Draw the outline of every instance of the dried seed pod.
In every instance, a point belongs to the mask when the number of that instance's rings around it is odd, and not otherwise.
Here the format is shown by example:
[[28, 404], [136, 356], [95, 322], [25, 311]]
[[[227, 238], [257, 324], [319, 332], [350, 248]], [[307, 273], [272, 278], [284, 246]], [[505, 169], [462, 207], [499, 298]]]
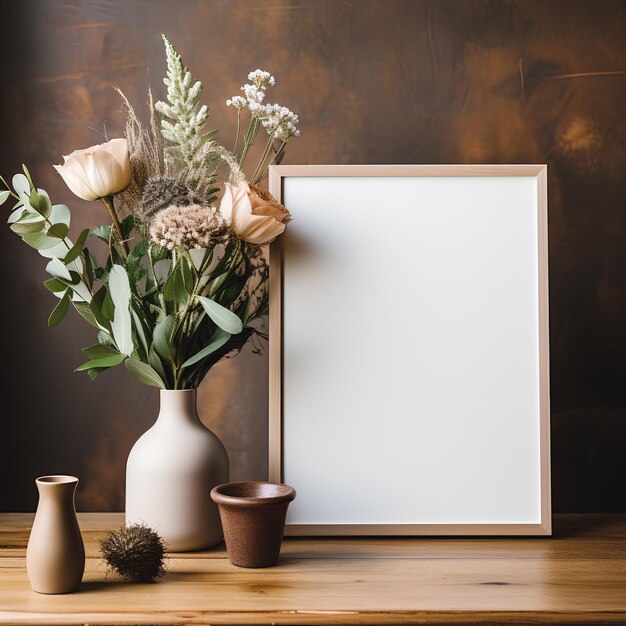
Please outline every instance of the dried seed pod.
[[129, 581], [140, 582], [152, 582], [165, 574], [165, 548], [163, 540], [154, 530], [143, 524], [134, 524], [108, 533], [106, 537], [100, 541], [100, 549], [103, 557], [110, 569]]

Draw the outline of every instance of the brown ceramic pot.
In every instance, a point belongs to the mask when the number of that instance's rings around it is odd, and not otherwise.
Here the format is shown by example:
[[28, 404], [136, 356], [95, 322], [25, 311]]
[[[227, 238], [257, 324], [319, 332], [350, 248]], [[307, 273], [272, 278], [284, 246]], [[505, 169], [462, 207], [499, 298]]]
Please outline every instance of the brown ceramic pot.
[[270, 567], [277, 563], [280, 551], [288, 505], [296, 496], [295, 490], [287, 485], [256, 481], [221, 484], [211, 491], [211, 497], [219, 508], [228, 555], [232, 564], [239, 567], [252, 568]]

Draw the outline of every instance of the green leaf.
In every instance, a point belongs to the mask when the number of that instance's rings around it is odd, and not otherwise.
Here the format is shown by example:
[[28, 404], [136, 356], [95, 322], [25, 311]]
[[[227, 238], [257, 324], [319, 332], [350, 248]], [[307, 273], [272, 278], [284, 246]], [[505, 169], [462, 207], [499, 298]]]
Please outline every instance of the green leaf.
[[104, 371], [106, 371], [106, 368], [95, 368], [87, 370], [87, 375], [90, 381], [90, 382], [94, 382], [98, 375]]
[[162, 389], [166, 388], [165, 384], [157, 372], [149, 365], [136, 358], [132, 357], [126, 360], [125, 365], [128, 371], [141, 383]]
[[164, 366], [153, 345], [151, 345], [148, 352], [148, 362], [151, 367], [156, 371], [164, 382], [168, 381], [167, 380], [167, 376], [165, 372]]
[[142, 322], [133, 305], [131, 303], [131, 309], [130, 309], [136, 335], [143, 349], [146, 358], [147, 358], [149, 350], [145, 334]]
[[43, 283], [46, 288], [53, 293], [57, 293], [67, 290], [67, 284], [56, 278], [52, 278], [44, 281]]
[[80, 234], [76, 242], [64, 257], [63, 261], [66, 265], [74, 261], [81, 253], [84, 247], [87, 238], [89, 234], [89, 229], [84, 229]]
[[48, 320], [48, 327], [53, 327], [58, 325], [65, 317], [68, 311], [71, 298], [71, 292], [68, 288], [60, 301], [51, 313]]
[[227, 343], [231, 336], [231, 334], [219, 328], [218, 328], [211, 338], [210, 343], [193, 356], [186, 360], [182, 365], [183, 368], [194, 364], [216, 351]]
[[109, 320], [106, 318], [103, 312], [104, 301], [107, 296], [107, 290], [105, 286], [102, 286], [93, 296], [90, 303], [90, 309], [99, 326], [105, 328], [110, 328]]
[[171, 271], [163, 287], [163, 295], [166, 300], [173, 301], [181, 303], [186, 301], [188, 297], [188, 293], [185, 287], [181, 269], [182, 261], [180, 262]]
[[29, 201], [32, 208], [38, 213], [44, 217], [47, 218], [50, 214], [52, 207], [50, 200], [47, 196], [41, 194], [34, 190], [30, 192]]
[[103, 316], [109, 321], [113, 321], [115, 314], [115, 306], [110, 294], [109, 289], [105, 293], [104, 298], [101, 305], [101, 309]]
[[0, 205], [4, 204], [9, 197], [10, 195], [10, 191], [6, 190], [4, 191], [0, 191]]
[[111, 229], [111, 225], [100, 225], [90, 230], [89, 235], [97, 238], [103, 241], [108, 244], [110, 239]]
[[57, 224], [61, 223], [66, 224], [69, 228], [71, 217], [70, 209], [65, 205], [53, 205], [50, 214], [49, 219], [52, 224]]
[[103, 358], [114, 355], [119, 355], [120, 353], [114, 349], [106, 345], [104, 345], [99, 343], [82, 349], [82, 351], [88, 359], [93, 360]]
[[52, 248], [58, 245], [62, 241], [58, 238], [49, 236], [43, 232], [26, 233], [22, 238], [23, 241], [33, 248], [39, 250], [43, 250]]
[[182, 279], [183, 287], [185, 291], [185, 297], [193, 291], [194, 283], [194, 276], [191, 268], [187, 260], [184, 256], [181, 260], [181, 275]]
[[129, 215], [123, 219], [120, 225], [122, 233], [123, 239], [129, 239], [133, 229], [135, 228], [135, 219], [133, 215]]
[[29, 233], [33, 233], [42, 231], [45, 225], [45, 221], [39, 220], [40, 221], [26, 222], [22, 222], [20, 221], [10, 224], [10, 229], [19, 235], [23, 235]]
[[96, 263], [92, 255], [88, 249], [84, 248], [83, 249], [84, 266], [85, 272], [85, 276], [89, 284], [93, 285], [94, 280], [95, 276], [95, 271]]
[[78, 302], [72, 301], [73, 306], [76, 310], [84, 319], [97, 328], [101, 328], [97, 321], [89, 304], [82, 302]]
[[34, 182], [33, 184], [32, 178], [28, 169], [26, 165], [22, 163], [22, 168], [25, 175], [29, 183], [29, 188], [31, 189], [35, 189]]
[[211, 284], [209, 292], [211, 296], [215, 294], [222, 286], [231, 274], [231, 270], [227, 270], [227, 271], [219, 275]]
[[70, 272], [60, 259], [55, 257], [47, 264], [46, 269], [47, 272], [56, 278], [58, 278], [69, 282], [73, 281]]
[[130, 309], [131, 290], [127, 274], [124, 268], [120, 265], [113, 265], [110, 271], [108, 284], [111, 298], [114, 304], [115, 310], [114, 317], [111, 326], [114, 338], [118, 348], [121, 353], [130, 356], [134, 350], [134, 346], [132, 338], [132, 331]]
[[48, 235], [54, 236], [60, 239], [64, 239], [67, 235], [69, 231], [68, 226], [64, 223], [60, 222], [61, 223], [53, 224], [48, 230]]
[[173, 315], [169, 315], [156, 324], [153, 333], [153, 345], [155, 350], [159, 356], [169, 362], [173, 362], [173, 357], [171, 345], [171, 338], [175, 323], [175, 318]]
[[149, 242], [145, 238], [134, 246], [127, 258], [126, 263], [126, 270], [128, 275], [129, 281], [131, 285], [136, 285], [146, 273], [146, 271], [142, 264], [143, 257], [147, 254]]
[[216, 325], [232, 335], [240, 333], [243, 329], [243, 325], [241, 319], [234, 313], [211, 299], [201, 296], [196, 296], [202, 305], [208, 316]]
[[17, 195], [21, 196], [25, 195], [27, 198], [30, 194], [31, 190], [30, 184], [27, 178], [24, 174], [15, 174], [12, 179], [12, 185], [14, 190]]
[[116, 366], [123, 362], [128, 357], [124, 354], [117, 353], [108, 356], [90, 360], [78, 367], [73, 371], [78, 372], [88, 370], [94, 368], [104, 368]]

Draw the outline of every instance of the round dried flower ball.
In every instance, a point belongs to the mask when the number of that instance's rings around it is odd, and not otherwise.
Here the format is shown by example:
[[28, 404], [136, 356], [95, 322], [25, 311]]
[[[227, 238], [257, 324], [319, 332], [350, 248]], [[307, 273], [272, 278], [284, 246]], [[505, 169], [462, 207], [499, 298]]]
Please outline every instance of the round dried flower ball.
[[153, 530], [144, 524], [133, 524], [127, 527], [123, 527], [116, 531], [109, 532], [105, 538], [100, 541], [100, 549], [103, 557], [110, 569], [114, 571], [123, 578], [135, 582], [153, 582], [165, 574], [165, 547], [162, 538]]

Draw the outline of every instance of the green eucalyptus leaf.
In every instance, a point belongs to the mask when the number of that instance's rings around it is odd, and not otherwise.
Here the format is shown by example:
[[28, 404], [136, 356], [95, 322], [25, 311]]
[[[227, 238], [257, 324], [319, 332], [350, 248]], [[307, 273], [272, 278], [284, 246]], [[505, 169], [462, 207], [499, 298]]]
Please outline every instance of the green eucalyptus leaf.
[[14, 190], [17, 195], [22, 196], [24, 195], [28, 197], [31, 192], [31, 187], [29, 181], [25, 175], [20, 173], [13, 176], [12, 181], [12, 185]]
[[126, 360], [125, 365], [128, 371], [141, 383], [162, 389], [166, 388], [165, 384], [157, 372], [149, 365], [132, 356]]
[[219, 275], [211, 284], [209, 292], [211, 296], [215, 294], [222, 286], [231, 274], [231, 270], [227, 270], [227, 271]]
[[52, 224], [58, 224], [62, 223], [69, 227], [70, 226], [71, 216], [70, 209], [65, 205], [53, 205], [50, 214], [49, 219]]
[[30, 192], [29, 201], [32, 208], [38, 213], [44, 217], [47, 218], [50, 214], [52, 207], [50, 200], [46, 195], [41, 194], [37, 191], [33, 190], [34, 191]]
[[172, 315], [168, 315], [155, 325], [153, 333], [153, 345], [155, 350], [160, 357], [169, 362], [173, 362], [173, 351], [171, 345], [171, 338], [175, 323], [175, 317]]
[[3, 191], [0, 191], [0, 205], [4, 204], [9, 197], [10, 196], [10, 192], [7, 190]]
[[110, 321], [114, 320], [115, 312], [115, 306], [111, 296], [109, 290], [107, 290], [103, 299], [101, 307], [102, 313], [105, 318]]
[[44, 232], [33, 232], [31, 233], [26, 233], [22, 238], [23, 241], [33, 248], [39, 250], [44, 250], [52, 248], [58, 245], [62, 241], [58, 238], [49, 236]]
[[120, 353], [116, 350], [106, 345], [105, 345], [99, 343], [94, 345], [83, 348], [82, 351], [88, 359], [93, 360], [103, 358], [114, 355], [119, 355]]
[[28, 169], [26, 165], [22, 163], [22, 168], [25, 175], [28, 181], [29, 185], [30, 190], [35, 189], [35, 187], [32, 178]]
[[50, 292], [55, 293], [64, 292], [67, 288], [67, 284], [63, 282], [57, 278], [52, 278], [44, 281], [43, 284]]
[[151, 345], [148, 352], [148, 362], [151, 367], [156, 371], [164, 382], [167, 381], [167, 377], [163, 363], [154, 348], [154, 345]]
[[219, 349], [227, 343], [231, 336], [231, 334], [219, 328], [218, 328], [211, 338], [210, 343], [193, 356], [185, 361], [182, 365], [183, 368], [195, 364]]
[[194, 277], [193, 272], [186, 258], [182, 257], [180, 262], [182, 282], [182, 285], [185, 292], [185, 297], [193, 291], [194, 283]]
[[85, 276], [89, 284], [93, 285], [94, 280], [95, 276], [96, 263], [93, 256], [87, 248], [83, 248], [82, 254], [84, 259]]
[[131, 303], [131, 315], [136, 335], [142, 348], [144, 352], [145, 357], [147, 358], [149, 350], [148, 344], [146, 338], [142, 322], [133, 305]]
[[111, 326], [114, 338], [118, 348], [121, 353], [130, 356], [134, 350], [134, 346], [132, 338], [132, 325], [130, 311], [131, 290], [127, 274], [124, 268], [120, 265], [113, 265], [109, 273], [109, 278], [108, 282], [110, 295], [115, 308], [114, 317]]
[[110, 239], [111, 231], [111, 225], [100, 225], [90, 230], [89, 237], [95, 237], [103, 241], [108, 244]]
[[72, 277], [68, 269], [60, 259], [55, 257], [47, 264], [46, 269], [47, 272], [56, 278], [62, 279], [62, 280], [70, 282], [72, 281]]
[[68, 288], [63, 296], [57, 305], [51, 313], [48, 320], [48, 327], [52, 327], [56, 326], [64, 319], [68, 312], [71, 298], [71, 292]]
[[99, 326], [105, 328], [110, 328], [110, 323], [106, 316], [104, 315], [103, 310], [104, 301], [107, 296], [107, 290], [105, 286], [102, 286], [93, 296], [90, 303], [90, 308]]
[[40, 221], [28, 222], [22, 222], [20, 221], [10, 224], [10, 229], [14, 232], [19, 235], [23, 235], [29, 233], [41, 232], [45, 225], [45, 221], [41, 220]]
[[200, 302], [208, 316], [216, 325], [231, 334], [239, 334], [243, 329], [243, 325], [241, 319], [234, 313], [211, 299], [201, 296], [196, 296], [196, 299]]
[[[27, 206], [21, 205], [14, 209], [9, 216], [7, 220], [7, 223], [11, 224], [21, 220], [24, 215], [28, 210]], [[40, 214], [36, 214], [37, 218], [41, 218]]]
[[94, 326], [99, 329], [100, 327], [97, 321], [89, 304], [85, 302], [79, 302], [73, 301], [72, 303], [77, 312], [87, 321]]
[[90, 382], [94, 382], [98, 375], [104, 371], [106, 371], [106, 368], [94, 368], [87, 370], [87, 375], [90, 381]]
[[128, 358], [125, 354], [117, 353], [111, 355], [95, 359], [91, 359], [74, 370], [77, 372], [88, 370], [94, 368], [106, 368], [118, 365]]
[[63, 261], [66, 265], [72, 262], [79, 257], [84, 247], [87, 238], [89, 234], [89, 229], [84, 229], [80, 234], [76, 242], [64, 257]]
[[64, 239], [67, 235], [69, 231], [69, 227], [65, 223], [61, 222], [52, 225], [48, 230], [48, 235], [57, 237], [60, 239]]

